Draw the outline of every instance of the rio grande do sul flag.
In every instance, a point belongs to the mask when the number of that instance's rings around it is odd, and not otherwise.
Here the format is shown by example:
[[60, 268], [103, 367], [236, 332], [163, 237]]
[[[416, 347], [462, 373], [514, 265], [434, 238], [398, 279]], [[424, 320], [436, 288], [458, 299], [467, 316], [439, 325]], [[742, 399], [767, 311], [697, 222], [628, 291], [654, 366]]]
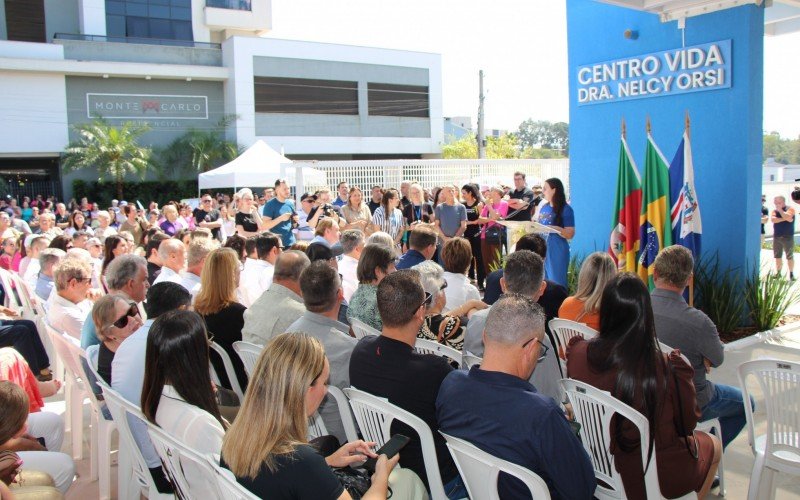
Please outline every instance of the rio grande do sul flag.
[[652, 291], [654, 287], [653, 278], [653, 263], [659, 251], [672, 244], [672, 231], [670, 213], [670, 186], [669, 167], [663, 155], [648, 131], [646, 152], [644, 177], [642, 185], [643, 200], [640, 219], [640, 249], [638, 261], [638, 274]]
[[669, 168], [670, 186], [671, 216], [672, 238], [674, 244], [678, 244], [688, 248], [691, 251], [696, 263], [700, 255], [701, 245], [702, 225], [699, 205], [694, 185], [693, 164], [691, 146], [687, 129], [684, 134], [681, 142]]
[[609, 247], [609, 253], [616, 263], [619, 271], [637, 272], [637, 256], [640, 245], [640, 220], [642, 197], [642, 188], [640, 175], [631, 154], [623, 133], [621, 140], [619, 156], [616, 192]]

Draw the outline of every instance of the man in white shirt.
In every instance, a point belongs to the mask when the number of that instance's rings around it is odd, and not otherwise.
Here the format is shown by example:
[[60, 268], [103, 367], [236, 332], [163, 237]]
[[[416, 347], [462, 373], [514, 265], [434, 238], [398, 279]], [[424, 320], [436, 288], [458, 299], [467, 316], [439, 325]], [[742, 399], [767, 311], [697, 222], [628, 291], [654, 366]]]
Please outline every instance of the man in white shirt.
[[341, 276], [345, 302], [349, 302], [359, 283], [357, 276], [357, 268], [359, 260], [365, 244], [365, 237], [363, 231], [356, 229], [350, 229], [341, 233], [340, 241], [344, 252], [344, 254], [338, 264], [338, 269]]
[[248, 259], [240, 276], [239, 292], [244, 306], [249, 307], [271, 286], [274, 270], [274, 265], [283, 248], [280, 237], [270, 232], [265, 232], [254, 237], [257, 259]]
[[26, 239], [28, 249], [26, 257], [22, 261], [29, 258], [27, 265], [23, 271], [21, 262], [20, 269], [24, 280], [32, 290], [36, 287], [37, 276], [41, 268], [39, 258], [41, 251], [49, 246], [49, 241], [46, 237], [33, 235], [29, 235]]
[[281, 254], [276, 261], [274, 269], [273, 284], [244, 313], [244, 325], [242, 329], [242, 340], [259, 345], [264, 345], [275, 336], [279, 335], [288, 331], [288, 327], [305, 313], [305, 308], [299, 282], [301, 273], [310, 265], [310, 261], [306, 254], [297, 250], [291, 250]]
[[218, 247], [217, 241], [212, 239], [209, 234], [208, 238], [199, 237], [190, 242], [188, 249], [187, 267], [180, 284], [190, 292], [193, 300], [201, 288], [201, 273], [207, 257], [210, 252]]
[[182, 282], [181, 272], [184, 268], [185, 264], [185, 245], [179, 240], [172, 238], [161, 242], [158, 251], [159, 257], [163, 264], [160, 273], [153, 283], [153, 285], [166, 281], [169, 281], [178, 284]]
[[[169, 311], [188, 308], [191, 303], [191, 294], [179, 284], [170, 282], [154, 284], [148, 291], [146, 308], [149, 319], [119, 346], [112, 362], [112, 388], [127, 400], [141, 406], [141, 396], [144, 379], [147, 340], [150, 329], [155, 319]], [[157, 486], [163, 478], [160, 460], [148, 436], [146, 426], [140, 422], [131, 422], [131, 430]]]
[[49, 306], [49, 299], [52, 293], [54, 286], [54, 270], [60, 262], [66, 256], [66, 252], [57, 248], [46, 248], [41, 251], [39, 259], [40, 270], [37, 274], [34, 289], [35, 294], [43, 303], [46, 310]]
[[55, 269], [54, 273], [55, 289], [56, 293], [52, 293], [49, 300], [47, 319], [48, 323], [56, 330], [67, 334], [76, 339], [80, 339], [82, 326], [88, 314], [92, 307], [92, 303], [87, 299], [92, 279], [92, 270], [90, 265], [82, 259], [76, 258], [65, 258]]

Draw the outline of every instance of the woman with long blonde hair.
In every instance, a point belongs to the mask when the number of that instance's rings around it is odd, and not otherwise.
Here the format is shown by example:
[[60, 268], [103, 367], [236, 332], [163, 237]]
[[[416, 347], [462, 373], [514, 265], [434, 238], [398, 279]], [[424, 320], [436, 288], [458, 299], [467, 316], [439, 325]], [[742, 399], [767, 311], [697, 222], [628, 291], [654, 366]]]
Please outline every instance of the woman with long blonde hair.
[[606, 252], [596, 252], [589, 255], [584, 261], [580, 269], [576, 294], [564, 300], [558, 311], [559, 318], [583, 323], [597, 331], [600, 326], [600, 303], [605, 286], [617, 275], [617, 268], [612, 258]]
[[[238, 302], [236, 291], [239, 284], [240, 264], [236, 251], [230, 248], [219, 248], [210, 252], [206, 258], [201, 275], [201, 288], [194, 300], [194, 310], [203, 317], [208, 331], [209, 337], [226, 351], [231, 359], [240, 384], [243, 388], [247, 382], [247, 376], [240, 358], [233, 349], [233, 343], [242, 340], [243, 315], [246, 307]], [[230, 383], [227, 378], [222, 361], [216, 353], [212, 351], [211, 360], [223, 386], [230, 389]]]
[[[345, 467], [375, 456], [370, 448], [376, 444], [358, 440], [344, 445], [331, 455], [324, 457], [308, 443], [308, 418], [314, 414], [327, 393], [327, 385], [330, 369], [322, 344], [316, 339], [303, 333], [285, 333], [274, 338], [267, 344], [258, 361], [238, 416], [226, 434], [223, 442], [221, 464], [232, 471], [240, 483], [259, 497], [281, 500], [296, 499], [335, 499], [346, 500], [352, 498], [330, 467]], [[399, 459], [399, 454], [389, 460], [382, 454], [378, 459], [369, 489], [361, 497], [367, 499], [387, 499], [389, 476]], [[392, 484], [393, 498], [405, 497], [423, 497], [420, 479], [407, 470], [397, 470], [395, 474], [401, 474], [416, 487], [413, 492], [396, 487], [394, 474]]]
[[341, 207], [342, 213], [344, 217], [346, 224], [342, 224], [341, 219], [339, 222], [342, 230], [351, 229], [358, 229], [365, 233], [369, 233], [371, 229], [371, 221], [372, 215], [367, 205], [364, 201], [363, 194], [359, 187], [353, 186], [350, 190], [348, 196], [347, 203]]

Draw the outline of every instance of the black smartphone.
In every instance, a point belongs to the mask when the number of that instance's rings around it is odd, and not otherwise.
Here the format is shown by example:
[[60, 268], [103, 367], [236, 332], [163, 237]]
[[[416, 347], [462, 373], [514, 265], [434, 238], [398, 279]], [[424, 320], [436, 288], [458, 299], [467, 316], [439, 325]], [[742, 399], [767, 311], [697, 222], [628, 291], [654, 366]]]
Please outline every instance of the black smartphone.
[[[398, 452], [410, 442], [410, 438], [401, 434], [395, 434], [391, 439], [384, 444], [376, 453], [379, 456], [383, 454], [390, 458], [394, 457]], [[363, 467], [371, 473], [374, 473], [377, 460], [378, 459], [369, 457], [361, 467]]]

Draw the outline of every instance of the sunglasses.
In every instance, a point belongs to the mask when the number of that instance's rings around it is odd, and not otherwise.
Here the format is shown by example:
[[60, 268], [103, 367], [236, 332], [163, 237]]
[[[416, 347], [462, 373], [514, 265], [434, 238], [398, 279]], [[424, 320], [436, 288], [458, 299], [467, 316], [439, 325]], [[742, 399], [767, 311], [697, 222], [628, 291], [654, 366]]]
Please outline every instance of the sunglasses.
[[130, 318], [136, 317], [139, 313], [138, 306], [134, 303], [130, 303], [130, 307], [126, 313], [111, 325], [119, 329], [125, 328], [128, 324]]
[[424, 301], [420, 304], [420, 307], [425, 307], [429, 306], [432, 302], [433, 296], [430, 292], [425, 292], [425, 297]]
[[549, 350], [549, 347], [541, 342], [539, 339], [534, 337], [526, 342], [522, 345], [523, 348], [527, 347], [531, 342], [535, 341], [539, 342], [541, 348], [541, 352], [537, 362], [542, 362], [546, 357]]
[[213, 201], [209, 199], [210, 200], [203, 200], [201, 201], [205, 204], [206, 203], [210, 203]]
[[439, 288], [439, 291], [443, 291], [444, 290], [448, 287], [448, 284], [445, 280]]

